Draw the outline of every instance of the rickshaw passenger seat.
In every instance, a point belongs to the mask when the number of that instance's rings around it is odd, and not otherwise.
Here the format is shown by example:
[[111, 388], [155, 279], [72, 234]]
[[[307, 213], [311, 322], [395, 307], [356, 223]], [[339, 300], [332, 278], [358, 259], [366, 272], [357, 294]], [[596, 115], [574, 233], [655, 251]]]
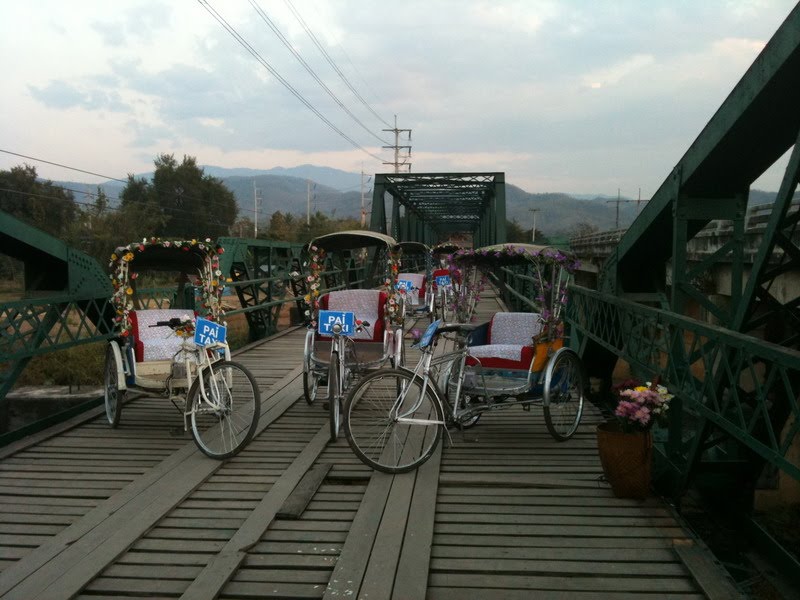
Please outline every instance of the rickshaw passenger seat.
[[539, 313], [511, 313], [501, 312], [494, 315], [489, 323], [485, 344], [470, 347], [467, 365], [472, 366], [480, 365], [486, 368], [513, 369], [526, 370], [530, 368], [535, 352], [533, 345], [533, 337], [540, 333], [542, 326]]
[[[388, 297], [386, 292], [378, 290], [341, 290], [327, 293], [320, 297], [320, 307], [325, 310], [354, 312], [356, 320], [370, 322], [370, 327], [356, 333], [351, 337], [356, 341], [368, 341], [379, 342], [383, 341], [385, 325], [384, 320], [384, 308]], [[318, 336], [324, 339], [324, 336]]]
[[170, 360], [181, 349], [182, 339], [166, 326], [150, 327], [159, 321], [165, 321], [175, 317], [180, 318], [188, 314], [193, 316], [193, 312], [182, 309], [149, 309], [130, 311], [129, 315], [132, 327], [131, 332], [136, 363], [140, 362], [160, 360]]
[[441, 269], [437, 269], [433, 271], [432, 275], [432, 279], [433, 287], [434, 291], [438, 291], [438, 286], [436, 282], [436, 278], [439, 277], [446, 276], [450, 277], [451, 273], [449, 269], [445, 268]]
[[398, 281], [410, 281], [416, 290], [416, 294], [412, 292], [409, 296], [412, 305], [418, 304], [417, 299], [425, 300], [425, 287], [426, 277], [424, 274], [414, 273], [400, 273], [397, 277]]

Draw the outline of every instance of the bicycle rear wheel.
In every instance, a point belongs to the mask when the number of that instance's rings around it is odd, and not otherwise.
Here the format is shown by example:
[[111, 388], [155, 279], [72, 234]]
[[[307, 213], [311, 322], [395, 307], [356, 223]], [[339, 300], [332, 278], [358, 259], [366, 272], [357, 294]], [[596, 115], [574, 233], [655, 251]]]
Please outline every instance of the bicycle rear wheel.
[[344, 427], [348, 442], [356, 455], [362, 462], [376, 470], [387, 473], [402, 473], [415, 469], [429, 459], [440, 441], [444, 425], [442, 406], [433, 388], [429, 386], [423, 391], [423, 380], [406, 371], [393, 369], [377, 370], [363, 379], [350, 391], [344, 410]]
[[118, 359], [118, 355], [119, 351], [115, 341], [111, 341], [107, 347], [104, 371], [104, 396], [105, 410], [108, 423], [113, 428], [117, 427], [120, 422], [122, 407], [126, 397], [126, 390], [119, 390]]
[[328, 392], [329, 414], [330, 440], [334, 442], [338, 439], [340, 424], [340, 410], [341, 406], [340, 389], [340, 379], [341, 377], [339, 359], [339, 353], [335, 351], [331, 353], [328, 375]]
[[543, 410], [546, 426], [552, 437], [559, 441], [566, 441], [575, 433], [580, 423], [585, 397], [585, 379], [581, 362], [576, 353], [567, 348], [562, 348], [551, 358], [546, 367], [543, 394]]
[[202, 372], [205, 396], [201, 392], [199, 377], [194, 381], [188, 393], [188, 401], [192, 409], [191, 418], [192, 434], [199, 449], [210, 458], [223, 459], [236, 455], [253, 437], [260, 413], [260, 396], [256, 382], [251, 373], [242, 365], [229, 361], [218, 361]]

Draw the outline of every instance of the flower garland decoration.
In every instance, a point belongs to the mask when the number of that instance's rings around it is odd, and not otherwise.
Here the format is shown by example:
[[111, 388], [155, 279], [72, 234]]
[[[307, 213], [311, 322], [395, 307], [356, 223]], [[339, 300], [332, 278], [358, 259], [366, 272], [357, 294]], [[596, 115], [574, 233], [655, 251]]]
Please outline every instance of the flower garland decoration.
[[387, 297], [385, 308], [389, 321], [394, 324], [402, 324], [402, 316], [400, 300], [398, 296], [397, 284], [400, 267], [402, 253], [402, 249], [399, 245], [388, 249], [387, 260], [387, 272], [384, 279], [384, 285]]
[[195, 321], [193, 315], [181, 315], [181, 323], [179, 327], [173, 329], [174, 333], [179, 337], [186, 338], [193, 337], [195, 332]]
[[305, 278], [305, 294], [302, 299], [305, 305], [304, 315], [309, 327], [314, 329], [317, 324], [317, 319], [319, 308], [319, 301], [321, 282], [321, 273], [323, 272], [326, 259], [326, 254], [325, 250], [314, 245], [309, 248], [310, 252], [309, 261], [303, 265], [308, 267], [309, 274]]
[[614, 415], [624, 433], [646, 432], [657, 422], [661, 421], [665, 416], [668, 410], [670, 401], [674, 396], [670, 394], [667, 388], [657, 382], [659, 381], [641, 383], [636, 380], [629, 380], [611, 388], [618, 400]]
[[[201, 292], [200, 313], [209, 320], [218, 321], [224, 314], [221, 303], [224, 286], [218, 258], [224, 251], [223, 247], [213, 243], [209, 237], [204, 240], [163, 240], [155, 236], [117, 248], [110, 257], [109, 268], [112, 272], [110, 276], [113, 288], [112, 303], [115, 312], [114, 324], [121, 337], [129, 337], [132, 327], [130, 311], [134, 310], [132, 282], [137, 279], [138, 273], [131, 270], [131, 263], [135, 261], [136, 255], [154, 247], [171, 248], [186, 252], [198, 250], [205, 253], [206, 259], [199, 273], [201, 282]], [[193, 322], [191, 328], [193, 336], [194, 327]]]
[[580, 265], [578, 261], [554, 248], [544, 248], [536, 252], [530, 252], [524, 247], [507, 245], [500, 248], [480, 249], [459, 249], [454, 256], [456, 261], [478, 265], [489, 266], [504, 262], [525, 261], [532, 265], [535, 291], [534, 299], [540, 308], [541, 331], [534, 341], [538, 343], [551, 342], [564, 336], [563, 311], [567, 303], [567, 287], [571, 276]]

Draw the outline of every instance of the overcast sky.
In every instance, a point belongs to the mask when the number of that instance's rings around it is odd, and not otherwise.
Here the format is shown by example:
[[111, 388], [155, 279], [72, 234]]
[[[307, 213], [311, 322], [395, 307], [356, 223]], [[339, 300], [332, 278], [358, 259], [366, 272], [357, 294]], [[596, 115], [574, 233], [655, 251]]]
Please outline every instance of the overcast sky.
[[[290, 167], [308, 163], [351, 171], [388, 172], [381, 160], [393, 160], [383, 141], [395, 143], [386, 123], [412, 129], [413, 172], [505, 171], [508, 181], [530, 192], [600, 193], [651, 196], [796, 3], [792, 0], [459, 1], [295, 0], [208, 0], [211, 5], [299, 95], [362, 149], [356, 148], [306, 107], [216, 21], [202, 4], [193, 0], [0, 0], [0, 55], [4, 67], [0, 103], [0, 148], [116, 177], [150, 170], [158, 153], [195, 156], [200, 164], [255, 168]], [[292, 5], [350, 83], [384, 124], [352, 93], [326, 61], [290, 9]], [[27, 160], [46, 178], [99, 181], [95, 178]], [[265, 15], [337, 98], [335, 102], [287, 49], [265, 19]], [[780, 174], [774, 168], [756, 187], [777, 190]], [[23, 159], [0, 153], [0, 169], [23, 163]], [[358, 118], [360, 125], [341, 108], [339, 102]]]

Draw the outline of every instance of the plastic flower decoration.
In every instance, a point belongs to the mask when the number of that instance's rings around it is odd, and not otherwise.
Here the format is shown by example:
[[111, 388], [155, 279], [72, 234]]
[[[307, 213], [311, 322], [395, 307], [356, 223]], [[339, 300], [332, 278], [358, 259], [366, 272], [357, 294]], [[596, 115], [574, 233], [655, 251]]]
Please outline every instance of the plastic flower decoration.
[[475, 265], [484, 272], [504, 263], [518, 264], [528, 264], [534, 291], [530, 299], [534, 302], [539, 312], [542, 329], [536, 340], [537, 343], [547, 342], [562, 338], [564, 334], [563, 313], [567, 303], [567, 287], [571, 276], [580, 263], [557, 249], [545, 248], [532, 253], [525, 247], [507, 245], [499, 248], [461, 249], [455, 253], [455, 264], [468, 266]]
[[324, 269], [326, 257], [325, 250], [314, 245], [310, 247], [310, 255], [308, 265], [308, 270], [309, 274], [306, 278], [305, 285], [305, 295], [302, 297], [305, 305], [304, 315], [309, 327], [315, 328], [318, 321], [316, 321], [319, 309], [319, 301], [321, 281], [321, 274]]
[[[196, 308], [204, 318], [214, 321], [220, 321], [224, 314], [221, 301], [224, 285], [219, 276], [221, 274], [219, 256], [224, 252], [221, 246], [214, 246], [208, 238], [201, 249], [196, 240], [162, 240], [156, 237], [151, 237], [115, 249], [110, 258], [109, 268], [112, 272], [110, 278], [113, 287], [112, 302], [115, 312], [115, 326], [122, 337], [129, 336], [132, 328], [130, 313], [134, 308], [133, 300], [134, 290], [130, 282], [136, 279], [138, 274], [132, 269], [137, 254], [146, 251], [152, 247], [170, 248], [188, 252], [191, 248], [195, 253], [199, 250], [204, 253], [203, 265], [200, 269], [200, 306]], [[192, 320], [192, 336], [194, 326]]]
[[384, 279], [384, 287], [387, 294], [387, 299], [385, 307], [390, 322], [398, 324], [402, 321], [402, 315], [400, 301], [397, 297], [400, 293], [397, 288], [397, 284], [399, 272], [399, 266], [401, 261], [402, 249], [398, 246], [390, 249], [387, 258], [387, 273]]
[[614, 415], [622, 430], [629, 433], [638, 432], [644, 432], [650, 430], [654, 424], [664, 418], [668, 410], [670, 401], [674, 396], [670, 394], [667, 388], [657, 382], [646, 382], [642, 384], [636, 380], [630, 380], [611, 388], [618, 399], [617, 405], [614, 411]]

